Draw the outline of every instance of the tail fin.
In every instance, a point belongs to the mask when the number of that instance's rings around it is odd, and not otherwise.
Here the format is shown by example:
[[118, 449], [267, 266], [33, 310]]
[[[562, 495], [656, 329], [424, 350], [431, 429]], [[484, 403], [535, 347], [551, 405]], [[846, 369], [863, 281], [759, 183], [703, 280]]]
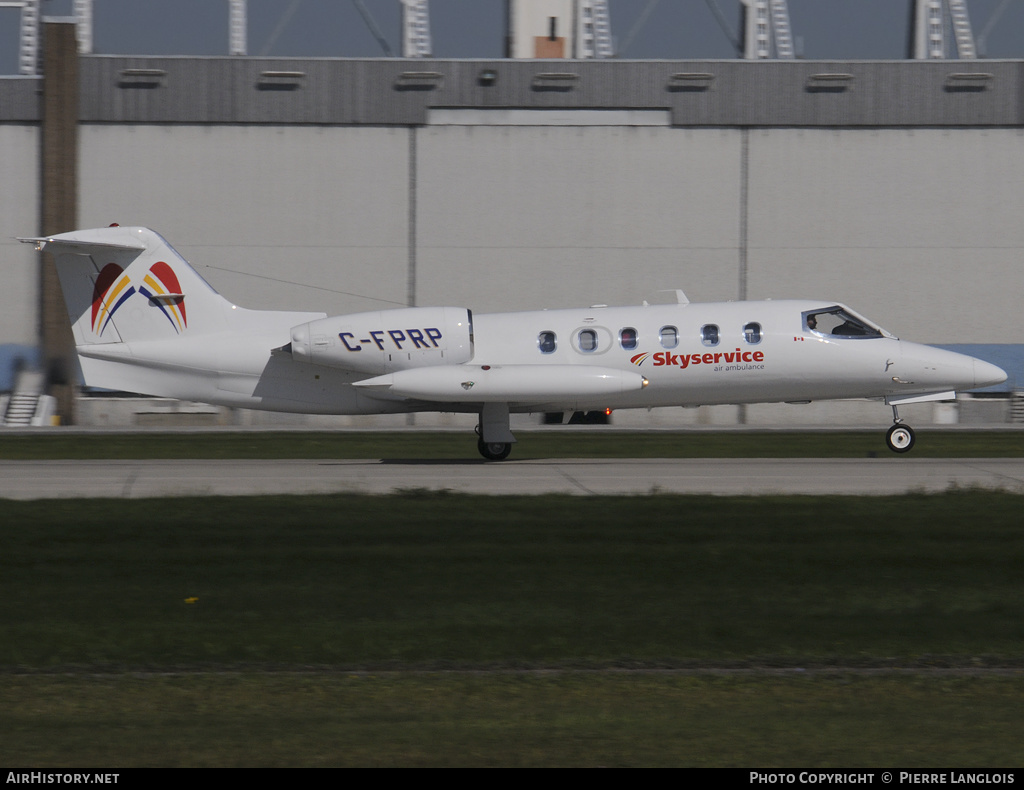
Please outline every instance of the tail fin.
[[54, 253], [58, 274], [77, 346], [165, 339], [178, 335], [207, 333], [225, 328], [227, 310], [231, 307], [159, 234], [146, 228], [112, 227], [71, 232], [44, 238], [18, 239]]

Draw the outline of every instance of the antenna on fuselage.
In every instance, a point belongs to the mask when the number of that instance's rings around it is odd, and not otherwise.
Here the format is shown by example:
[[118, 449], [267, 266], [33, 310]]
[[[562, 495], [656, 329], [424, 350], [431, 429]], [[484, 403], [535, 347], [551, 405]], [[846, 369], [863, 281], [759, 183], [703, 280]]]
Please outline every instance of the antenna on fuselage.
[[[690, 302], [683, 291], [680, 289], [663, 289], [654, 292], [654, 294], [673, 294], [675, 297], [676, 303], [682, 305], [688, 305]], [[643, 299], [642, 304], [644, 306], [650, 306], [651, 302], [647, 299]], [[662, 304], [667, 303], [663, 300], [658, 300], [653, 303]]]

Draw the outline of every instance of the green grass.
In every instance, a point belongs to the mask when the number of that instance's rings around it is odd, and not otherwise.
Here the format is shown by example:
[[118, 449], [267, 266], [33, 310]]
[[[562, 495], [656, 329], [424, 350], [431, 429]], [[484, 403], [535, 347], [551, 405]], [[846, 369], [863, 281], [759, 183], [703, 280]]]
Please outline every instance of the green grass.
[[64, 677], [46, 676], [0, 676], [0, 763], [33, 767], [86, 766], [727, 766], [753, 768], [1014, 766], [1024, 762], [1022, 677], [729, 676], [569, 673], [547, 674], [261, 674]]
[[990, 491], [894, 497], [478, 497], [417, 492], [387, 497], [336, 496], [1, 502], [0, 526], [0, 763], [35, 767], [165, 765], [515, 765], [938, 766], [1019, 765], [1024, 754], [1024, 614], [1022, 497]]
[[888, 661], [919, 662], [932, 655], [1020, 661], [1024, 638], [1024, 533], [1020, 531], [1021, 496], [962, 491], [944, 495], [854, 499], [845, 497], [479, 497], [448, 495], [275, 497], [5, 502], [0, 524], [3, 553], [0, 580], [0, 666], [328, 664], [355, 667], [420, 666], [678, 666], [693, 662], [872, 664]]
[[[343, 432], [296, 433], [254, 432], [162, 432], [78, 434], [53, 431], [0, 436], [0, 460], [66, 459], [235, 458], [338, 458], [447, 459], [478, 457], [472, 432], [403, 432], [381, 433]], [[596, 458], [791, 457], [860, 457], [889, 455], [882, 426], [878, 431], [858, 432], [651, 432], [550, 431], [520, 432], [513, 459], [564, 457]], [[915, 457], [1024, 457], [1024, 431], [959, 431], [921, 430], [913, 452]]]

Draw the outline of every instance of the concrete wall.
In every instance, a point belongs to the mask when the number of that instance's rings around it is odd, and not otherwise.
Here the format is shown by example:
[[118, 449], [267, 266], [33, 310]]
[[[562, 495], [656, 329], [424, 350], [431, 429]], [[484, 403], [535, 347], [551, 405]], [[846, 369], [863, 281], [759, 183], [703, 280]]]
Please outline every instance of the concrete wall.
[[738, 278], [740, 133], [735, 130], [686, 130], [640, 127], [478, 127], [444, 126], [420, 130], [418, 222], [421, 302], [454, 301], [482, 311], [550, 308], [595, 304], [638, 304], [657, 289], [682, 288], [707, 300], [736, 298]]
[[1024, 343], [1024, 322], [1017, 309], [1024, 271], [1024, 224], [1018, 220], [1024, 210], [1024, 129], [996, 129], [754, 130], [750, 134], [750, 298], [784, 295], [833, 298], [844, 301], [902, 337], [930, 343]]
[[81, 128], [80, 215], [83, 226], [144, 225], [159, 231], [219, 292], [244, 307], [355, 312], [405, 305], [408, 245], [409, 130], [395, 127], [86, 125]]
[[80, 216], [83, 225], [142, 224], [157, 228], [225, 295], [243, 306], [352, 312], [406, 304], [412, 274], [416, 304], [460, 304], [481, 312], [602, 303], [637, 304], [659, 289], [682, 288], [693, 301], [734, 300], [742, 295], [743, 221], [746, 217], [746, 277], [748, 298], [817, 297], [843, 301], [903, 337], [929, 343], [1024, 343], [1024, 322], [1016, 315], [1024, 237], [1024, 129], [692, 129], [618, 126], [442, 125], [415, 128], [383, 127], [126, 125], [84, 124], [81, 130]]

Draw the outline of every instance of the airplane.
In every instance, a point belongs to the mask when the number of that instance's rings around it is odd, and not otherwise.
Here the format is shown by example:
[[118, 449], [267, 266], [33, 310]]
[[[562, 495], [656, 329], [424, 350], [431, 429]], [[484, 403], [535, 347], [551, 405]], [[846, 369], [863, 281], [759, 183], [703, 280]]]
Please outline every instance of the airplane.
[[237, 407], [299, 413], [348, 415], [435, 411], [478, 414], [478, 452], [489, 461], [505, 460], [516, 440], [510, 429], [510, 414], [865, 398], [881, 400], [892, 407], [893, 423], [885, 438], [890, 449], [901, 454], [913, 448], [916, 433], [898, 417], [899, 405], [954, 398], [956, 391], [986, 387], [1006, 381], [1004, 370], [976, 358], [902, 340], [837, 301], [792, 300], [691, 303], [677, 290], [675, 304], [564, 309], [479, 315], [464, 307], [408, 307], [329, 317], [324, 313], [255, 311], [236, 306], [220, 295], [154, 230], [115, 226], [19, 240], [53, 252], [86, 386]]

